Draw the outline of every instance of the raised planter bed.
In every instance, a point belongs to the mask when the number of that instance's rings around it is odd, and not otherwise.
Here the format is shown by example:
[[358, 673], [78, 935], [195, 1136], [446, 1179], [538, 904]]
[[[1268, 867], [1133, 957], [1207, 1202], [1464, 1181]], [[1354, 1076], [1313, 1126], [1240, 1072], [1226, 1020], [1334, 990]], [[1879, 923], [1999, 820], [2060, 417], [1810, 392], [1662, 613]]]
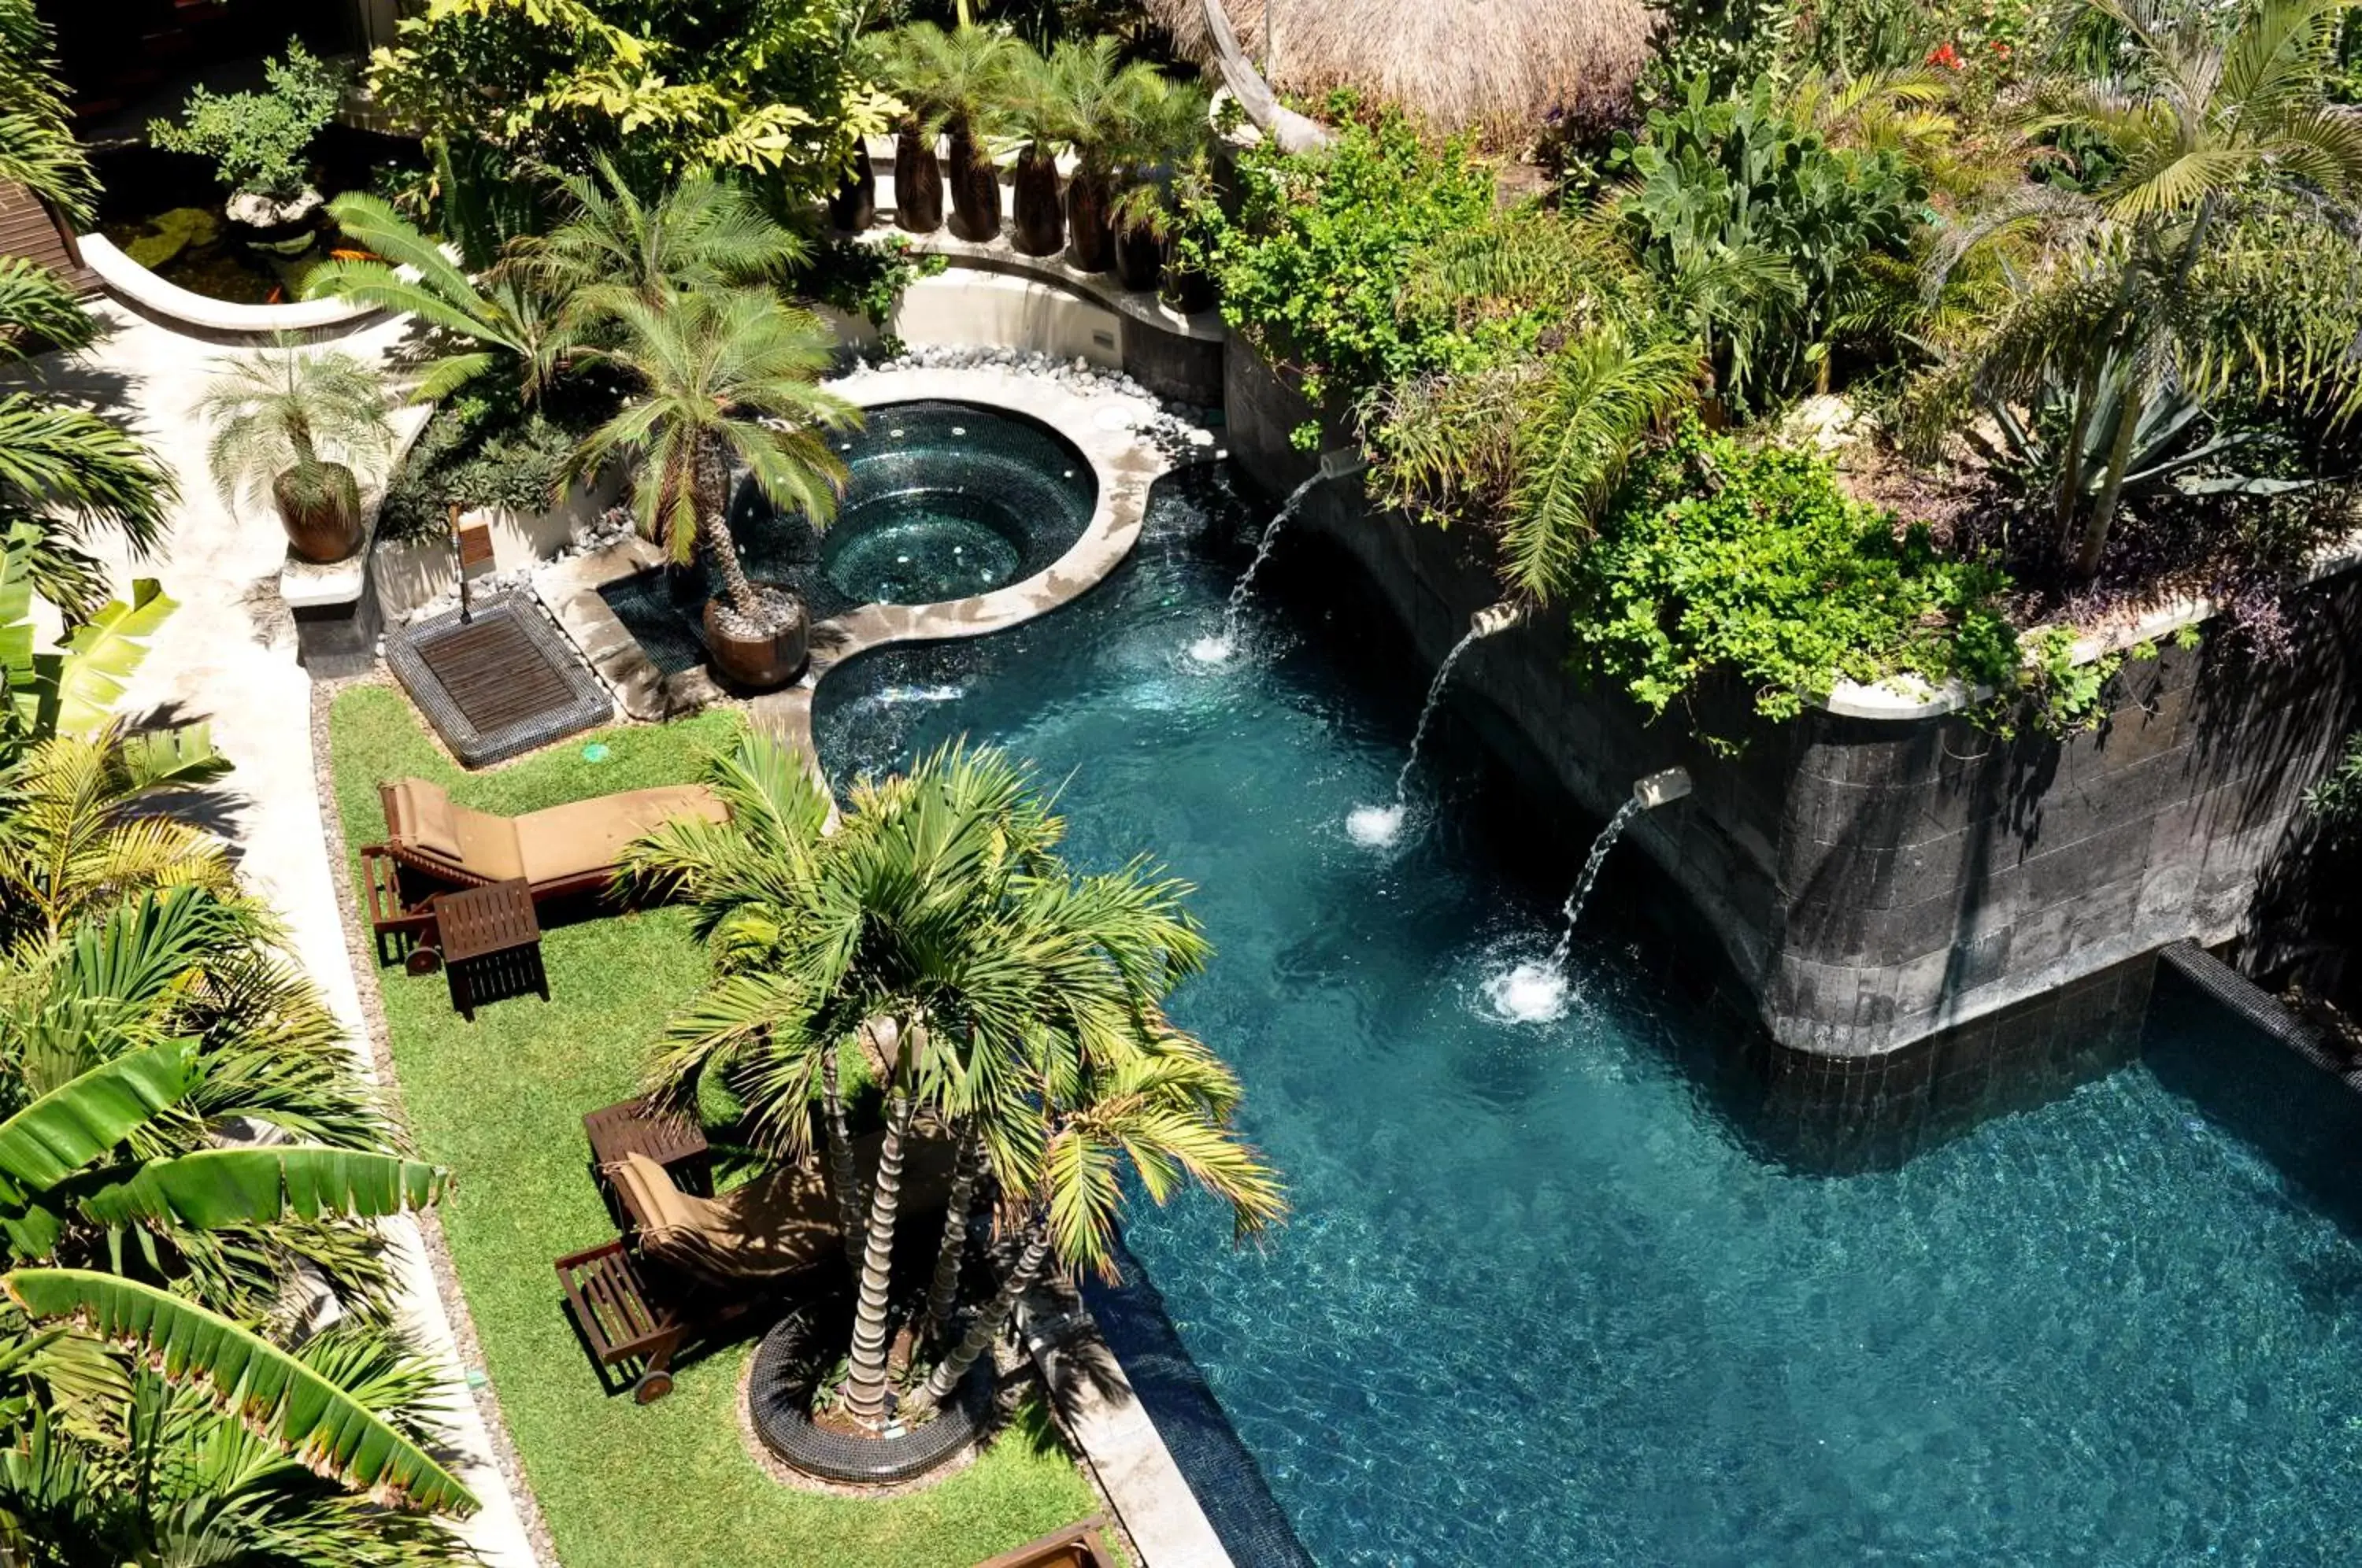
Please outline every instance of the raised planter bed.
[[931, 1421], [898, 1435], [877, 1439], [857, 1438], [816, 1426], [808, 1416], [811, 1395], [821, 1376], [841, 1356], [853, 1322], [849, 1299], [836, 1295], [789, 1311], [766, 1335], [756, 1353], [748, 1382], [749, 1415], [761, 1440], [781, 1460], [805, 1474], [841, 1483], [885, 1485], [916, 1478], [950, 1460], [983, 1434], [991, 1416], [995, 1379], [989, 1354], [979, 1358], [953, 1397]]

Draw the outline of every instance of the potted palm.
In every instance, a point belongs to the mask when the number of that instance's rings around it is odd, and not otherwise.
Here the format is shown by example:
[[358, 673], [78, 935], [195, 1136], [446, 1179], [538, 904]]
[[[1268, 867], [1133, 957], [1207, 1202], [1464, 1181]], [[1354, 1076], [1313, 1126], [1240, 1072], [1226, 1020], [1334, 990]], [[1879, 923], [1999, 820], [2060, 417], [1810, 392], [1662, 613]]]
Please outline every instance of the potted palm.
[[270, 498], [293, 551], [307, 562], [330, 563], [350, 557], [363, 540], [359, 480], [351, 462], [386, 457], [392, 441], [385, 390], [374, 368], [341, 349], [307, 352], [285, 339], [273, 348], [215, 363], [216, 378], [197, 406], [198, 416], [215, 429], [207, 461], [226, 503]]
[[1076, 161], [1066, 186], [1065, 211], [1069, 264], [1085, 272], [1105, 272], [1113, 262], [1110, 217], [1119, 165], [1136, 125], [1138, 108], [1160, 92], [1159, 73], [1146, 62], [1120, 66], [1120, 41], [1103, 35], [1088, 41], [1070, 40], [1059, 44], [1049, 60], [1047, 76], [1058, 101], [1061, 133], [1073, 149]]
[[1127, 93], [1117, 188], [1110, 206], [1115, 272], [1125, 288], [1139, 291], [1156, 289], [1163, 278], [1166, 254], [1180, 226], [1176, 183], [1201, 155], [1208, 140], [1209, 95], [1201, 86], [1156, 76], [1138, 80]]
[[894, 51], [901, 88], [929, 106], [919, 124], [927, 134], [944, 133], [956, 235], [980, 243], [999, 237], [1001, 213], [998, 173], [987, 148], [988, 139], [1000, 129], [1005, 111], [1008, 77], [1019, 47], [1011, 37], [997, 29], [966, 23], [948, 32], [930, 23], [914, 23], [896, 31]]
[[851, 171], [827, 204], [833, 226], [840, 231], [858, 234], [869, 229], [876, 221], [876, 174], [866, 139], [856, 139]]
[[701, 556], [719, 588], [703, 611], [707, 645], [718, 672], [741, 688], [769, 690], [799, 677], [808, 658], [808, 618], [801, 602], [785, 587], [749, 580], [725, 520], [734, 461], [774, 506], [800, 511], [819, 527], [833, 519], [846, 473], [822, 436], [858, 425], [858, 410], [816, 384], [834, 352], [834, 335], [811, 313], [785, 306], [766, 289], [686, 291], [657, 297], [624, 294], [609, 304], [617, 341], [586, 356], [613, 365], [637, 383], [639, 392], [616, 415], [588, 435], [566, 465], [564, 482], [579, 482], [612, 459], [621, 459], [632, 481], [632, 508], [641, 530], [684, 567]]
[[1065, 244], [1057, 157], [1059, 144], [1070, 139], [1072, 127], [1059, 73], [1065, 47], [1047, 59], [1021, 43], [1015, 49], [1008, 76], [1007, 125], [1021, 142], [1012, 173], [1013, 215], [1011, 242], [1016, 249], [1032, 257], [1055, 254]]
[[[943, 175], [935, 143], [941, 128], [939, 107], [931, 96], [933, 41], [923, 36], [919, 26], [912, 24], [865, 44], [876, 61], [880, 77], [889, 83], [901, 107], [895, 118], [894, 192], [896, 226], [909, 233], [927, 235], [941, 227], [943, 220]], [[940, 28], [926, 28], [939, 36]]]

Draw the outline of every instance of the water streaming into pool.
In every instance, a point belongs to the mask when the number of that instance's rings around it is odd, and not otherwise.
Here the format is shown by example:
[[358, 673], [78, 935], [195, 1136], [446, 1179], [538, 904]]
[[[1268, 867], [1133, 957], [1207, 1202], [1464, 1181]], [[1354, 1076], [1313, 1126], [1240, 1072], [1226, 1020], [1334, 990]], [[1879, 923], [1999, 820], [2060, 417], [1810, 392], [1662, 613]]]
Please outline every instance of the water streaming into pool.
[[[2362, 1526], [2362, 1255], [2352, 1241], [2361, 1134], [2350, 1103], [2299, 1063], [2186, 1001], [2160, 1005], [2144, 1058], [2040, 1108], [1994, 1118], [1892, 1170], [1832, 1177], [1766, 1159], [1727, 1092], [1711, 1027], [1663, 988], [1616, 899], [1603, 898], [1572, 941], [1569, 997], [1555, 1015], [1513, 1021], [1487, 988], [1551, 950], [1557, 902], [1593, 823], [1564, 822], [1473, 765], [1450, 724], [1419, 781], [1434, 827], [1376, 856], [1349, 842], [1341, 824], [1400, 767], [1418, 674], [1373, 660], [1385, 641], [1283, 580], [1242, 621], [1242, 657], [1210, 667], [1188, 657], [1237, 569], [1196, 543], [1208, 514], [1242, 538], [1255, 519], [1204, 475], [1161, 489], [1139, 555], [1097, 592], [1057, 615], [985, 641], [872, 655], [822, 684], [817, 731], [833, 773], [891, 765], [961, 732], [1031, 756], [1061, 791], [1077, 861], [1109, 866], [1148, 848], [1192, 880], [1219, 957], [1175, 1010], [1236, 1064], [1249, 1089], [1243, 1126], [1288, 1176], [1297, 1215], [1264, 1253], [1235, 1253], [1209, 1205], [1140, 1211], [1129, 1230], [1183, 1337], [1312, 1556], [1324, 1565], [2320, 1562], [2347, 1560]], [[1609, 868], [1642, 899], [1671, 900], [1634, 853]]]

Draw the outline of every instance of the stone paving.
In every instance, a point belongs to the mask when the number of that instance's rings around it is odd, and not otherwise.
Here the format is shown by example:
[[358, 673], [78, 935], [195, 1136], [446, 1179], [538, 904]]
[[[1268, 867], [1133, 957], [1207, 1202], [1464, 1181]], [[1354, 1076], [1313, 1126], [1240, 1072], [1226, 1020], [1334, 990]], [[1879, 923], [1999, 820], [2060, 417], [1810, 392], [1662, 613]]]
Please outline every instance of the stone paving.
[[[133, 576], [155, 576], [181, 607], [163, 626], [121, 705], [127, 714], [161, 713], [210, 723], [215, 745], [234, 763], [221, 830], [233, 845], [244, 877], [286, 922], [290, 949], [323, 991], [366, 1068], [371, 1065], [358, 986], [348, 959], [338, 902], [345, 878], [330, 865], [324, 839], [313, 752], [311, 678], [296, 663], [294, 628], [277, 594], [286, 546], [276, 517], [267, 510], [230, 510], [217, 496], [205, 464], [206, 430], [193, 415], [214, 359], [236, 349], [182, 334], [110, 304], [95, 309], [116, 330], [73, 362], [42, 364], [49, 384], [123, 416], [178, 477], [182, 495], [162, 559], [133, 564], [113, 550], [120, 588]], [[494, 1568], [527, 1568], [537, 1561], [510, 1488], [496, 1463], [491, 1432], [473, 1400], [457, 1397], [449, 1416], [450, 1459], [483, 1506], [462, 1533]], [[456, 1390], [465, 1378], [446, 1305], [436, 1289], [418, 1224], [407, 1218], [387, 1226], [403, 1290], [403, 1316], [424, 1348], [447, 1366]], [[402, 334], [399, 325], [378, 320], [337, 338], [338, 347], [380, 355]]]

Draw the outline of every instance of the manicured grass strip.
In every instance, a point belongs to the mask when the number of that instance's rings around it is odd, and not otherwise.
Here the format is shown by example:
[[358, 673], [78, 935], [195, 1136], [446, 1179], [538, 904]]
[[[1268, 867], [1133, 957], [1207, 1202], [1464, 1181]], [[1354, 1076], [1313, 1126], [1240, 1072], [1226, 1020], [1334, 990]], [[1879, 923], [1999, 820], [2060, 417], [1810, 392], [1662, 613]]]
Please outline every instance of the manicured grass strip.
[[[456, 1173], [441, 1217], [495, 1389], [567, 1568], [744, 1568], [753, 1562], [870, 1568], [962, 1568], [1096, 1511], [1095, 1498], [1036, 1411], [1004, 1434], [973, 1468], [918, 1496], [879, 1503], [835, 1499], [785, 1488], [762, 1472], [741, 1445], [734, 1396], [749, 1346], [683, 1367], [670, 1397], [646, 1408], [605, 1395], [564, 1313], [551, 1260], [613, 1234], [587, 1172], [581, 1114], [629, 1095], [668, 1016], [701, 981], [706, 961], [680, 911], [661, 910], [556, 926], [543, 940], [552, 1002], [529, 996], [481, 1008], [472, 1026], [452, 1011], [442, 975], [413, 978], [395, 966], [378, 971], [404, 1104], [423, 1154]], [[606, 791], [692, 779], [705, 754], [733, 739], [737, 718], [726, 712], [585, 737], [489, 773], [467, 775], [444, 760], [398, 692], [359, 687], [340, 696], [330, 719], [335, 789], [350, 847], [382, 836], [376, 781], [413, 774], [443, 784], [459, 803], [512, 813]], [[593, 739], [609, 747], [605, 761], [585, 761], [581, 747]]]

